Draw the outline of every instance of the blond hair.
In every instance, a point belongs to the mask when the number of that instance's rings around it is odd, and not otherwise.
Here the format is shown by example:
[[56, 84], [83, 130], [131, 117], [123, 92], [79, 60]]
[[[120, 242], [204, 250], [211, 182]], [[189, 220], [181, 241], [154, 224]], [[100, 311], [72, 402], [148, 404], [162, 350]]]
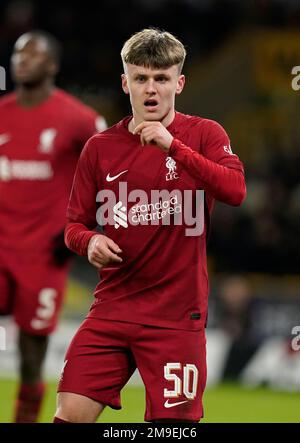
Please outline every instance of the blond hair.
[[170, 33], [153, 28], [149, 28], [136, 33], [129, 38], [124, 45], [121, 52], [121, 56], [124, 67], [127, 63], [157, 69], [166, 69], [174, 65], [179, 65], [179, 72], [181, 72], [184, 62], [186, 54], [186, 51], [182, 43]]

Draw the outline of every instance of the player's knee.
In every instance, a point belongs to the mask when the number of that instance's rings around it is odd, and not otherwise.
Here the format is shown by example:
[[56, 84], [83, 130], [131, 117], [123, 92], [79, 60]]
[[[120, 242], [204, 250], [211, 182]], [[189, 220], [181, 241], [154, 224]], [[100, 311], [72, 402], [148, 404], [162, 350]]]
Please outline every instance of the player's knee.
[[58, 404], [55, 416], [65, 421], [73, 423], [91, 423], [95, 422], [100, 414], [104, 408], [104, 405], [86, 397], [81, 395], [70, 393], [64, 393], [58, 393]]
[[66, 422], [73, 423], [82, 423], [83, 421], [82, 417], [81, 416], [80, 411], [74, 409], [72, 405], [66, 405], [62, 406], [58, 406], [54, 416]]

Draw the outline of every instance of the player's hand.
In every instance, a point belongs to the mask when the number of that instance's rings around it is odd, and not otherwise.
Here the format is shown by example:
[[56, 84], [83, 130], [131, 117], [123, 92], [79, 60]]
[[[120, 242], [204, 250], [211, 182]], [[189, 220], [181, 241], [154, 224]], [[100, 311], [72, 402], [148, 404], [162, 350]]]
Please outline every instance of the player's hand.
[[89, 262], [93, 265], [99, 270], [108, 265], [114, 263], [120, 263], [124, 260], [118, 255], [123, 251], [119, 247], [113, 240], [109, 238], [104, 235], [100, 234], [92, 237], [88, 245], [87, 252]]
[[142, 145], [149, 144], [155, 144], [159, 147], [165, 152], [168, 152], [173, 140], [173, 136], [170, 133], [162, 123], [157, 121], [144, 121], [137, 126], [132, 133], [140, 135], [141, 143]]

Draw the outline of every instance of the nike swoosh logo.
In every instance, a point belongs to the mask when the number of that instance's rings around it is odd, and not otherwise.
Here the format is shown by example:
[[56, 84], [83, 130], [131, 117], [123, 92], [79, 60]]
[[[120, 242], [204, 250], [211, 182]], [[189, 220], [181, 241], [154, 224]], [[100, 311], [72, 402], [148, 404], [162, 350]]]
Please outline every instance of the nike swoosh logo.
[[0, 145], [2, 145], [8, 142], [11, 138], [12, 137], [8, 134], [0, 134]]
[[108, 173], [106, 177], [106, 181], [110, 182], [113, 181], [128, 171], [129, 170], [125, 170], [123, 171], [122, 171], [118, 174], [114, 176], [110, 176], [110, 173]]
[[180, 405], [181, 404], [186, 403], [188, 400], [177, 402], [173, 403], [169, 403], [169, 399], [165, 401], [164, 406], [165, 408], [169, 408]]

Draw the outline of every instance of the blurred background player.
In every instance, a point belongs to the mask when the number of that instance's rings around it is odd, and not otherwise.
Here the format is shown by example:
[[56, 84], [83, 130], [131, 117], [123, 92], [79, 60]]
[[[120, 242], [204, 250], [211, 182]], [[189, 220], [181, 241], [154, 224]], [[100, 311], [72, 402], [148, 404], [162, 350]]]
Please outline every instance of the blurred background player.
[[15, 43], [11, 60], [11, 74], [17, 90], [0, 99], [0, 314], [5, 315], [12, 314], [19, 329], [18, 345], [20, 354], [20, 382], [15, 411], [15, 422], [36, 422], [45, 388], [41, 371], [47, 348], [49, 335], [55, 328], [62, 303], [70, 256], [63, 242], [63, 235], [66, 208], [76, 163], [85, 141], [96, 132], [105, 129], [106, 125], [104, 118], [72, 96], [54, 86], [54, 82], [59, 66], [61, 49], [56, 39], [49, 34], [39, 30], [22, 34]]
[[217, 309], [215, 321], [224, 334], [230, 338], [230, 343], [229, 350], [223, 370], [223, 378], [229, 380], [237, 379], [239, 375], [257, 348], [259, 343], [252, 336], [254, 317], [254, 303], [253, 290], [249, 281], [244, 275], [233, 275], [225, 276], [221, 281], [218, 288], [216, 304]]

